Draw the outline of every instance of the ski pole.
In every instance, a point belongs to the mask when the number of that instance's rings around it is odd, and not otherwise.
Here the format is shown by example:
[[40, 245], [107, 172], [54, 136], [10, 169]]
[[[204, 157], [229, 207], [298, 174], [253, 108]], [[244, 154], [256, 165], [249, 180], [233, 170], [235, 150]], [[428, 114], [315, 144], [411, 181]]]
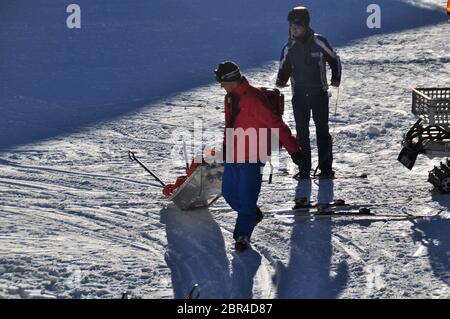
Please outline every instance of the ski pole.
[[184, 140], [183, 143], [183, 149], [185, 160], [186, 166], [186, 170], [190, 169], [189, 168], [189, 164], [187, 155], [186, 144]]
[[336, 97], [335, 110], [334, 115], [336, 118], [337, 112], [338, 103], [339, 97], [340, 87], [337, 87], [337, 93]]
[[130, 160], [134, 160], [135, 161], [142, 167], [150, 174], [164, 187], [166, 186], [164, 182], [163, 182], [151, 171], [142, 163], [138, 160], [133, 152], [129, 150], [128, 153]]
[[274, 168], [271, 162], [272, 161], [269, 161], [270, 167], [270, 172], [269, 179], [268, 183], [271, 184], [272, 182], [273, 172]]
[[200, 289], [198, 284], [196, 283], [191, 290], [189, 294], [188, 299], [198, 299], [200, 296]]

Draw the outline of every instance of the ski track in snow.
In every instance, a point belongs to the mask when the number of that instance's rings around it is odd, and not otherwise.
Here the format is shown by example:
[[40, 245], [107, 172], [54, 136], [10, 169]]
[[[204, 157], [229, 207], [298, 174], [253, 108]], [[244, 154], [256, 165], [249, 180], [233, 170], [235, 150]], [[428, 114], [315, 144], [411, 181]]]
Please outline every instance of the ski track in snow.
[[[183, 173], [183, 159], [176, 163], [167, 160], [175, 141], [171, 132], [175, 129], [193, 131], [193, 119], [203, 120], [204, 129], [217, 128], [212, 133], [221, 138], [223, 92], [215, 83], [161, 101], [122, 118], [99, 124], [76, 133], [22, 146], [0, 153], [0, 241], [0, 298], [119, 298], [124, 290], [136, 298], [186, 298], [194, 284], [199, 284], [201, 298], [450, 298], [450, 246], [448, 212], [431, 219], [393, 221], [344, 218], [316, 221], [266, 218], [256, 227], [251, 250], [241, 255], [232, 251], [232, 232], [236, 215], [221, 199], [209, 209], [183, 213], [167, 203], [156, 183], [136, 164], [128, 160], [127, 152], [130, 148], [165, 181], [170, 182]], [[322, 195], [357, 203], [392, 201], [404, 202], [405, 197], [412, 198], [411, 203], [380, 207], [374, 211], [403, 215], [402, 211], [415, 215], [433, 214], [442, 209], [448, 211], [450, 199], [434, 192], [426, 181], [428, 170], [438, 161], [419, 156], [416, 166], [410, 173], [396, 161], [402, 136], [416, 120], [410, 112], [410, 86], [449, 86], [448, 23], [360, 40], [339, 49], [344, 68], [344, 79], [335, 116], [336, 90], [330, 104], [337, 175], [368, 172], [368, 179], [343, 179], [325, 183], [316, 181], [299, 183], [284, 174], [276, 174], [273, 185], [263, 184], [259, 204], [265, 210], [289, 206], [297, 194], [307, 195], [313, 200]], [[278, 62], [274, 61], [246, 74], [253, 84], [272, 85]], [[289, 89], [286, 90], [286, 122], [294, 128]], [[294, 168], [284, 150], [280, 160], [292, 174]], [[311, 126], [313, 153], [315, 149], [315, 129]], [[427, 42], [417, 41], [418, 35]]]

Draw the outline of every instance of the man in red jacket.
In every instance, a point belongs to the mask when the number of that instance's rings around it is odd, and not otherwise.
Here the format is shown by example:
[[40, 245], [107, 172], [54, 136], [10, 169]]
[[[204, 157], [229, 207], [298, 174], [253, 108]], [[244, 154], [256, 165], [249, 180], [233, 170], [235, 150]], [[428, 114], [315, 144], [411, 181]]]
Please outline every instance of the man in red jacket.
[[275, 134], [292, 157], [293, 162], [298, 166], [301, 162], [302, 154], [296, 140], [288, 127], [279, 116], [272, 112], [270, 102], [262, 91], [250, 85], [246, 78], [242, 76], [238, 67], [235, 63], [227, 61], [220, 64], [215, 71], [216, 79], [226, 91], [225, 102], [225, 127], [224, 150], [226, 157], [222, 185], [222, 194], [227, 202], [238, 214], [233, 236], [236, 241], [235, 246], [236, 250], [243, 251], [249, 247], [251, 235], [256, 224], [262, 220], [262, 214], [257, 205], [258, 196], [261, 188], [263, 168], [270, 155], [271, 145], [270, 141], [271, 132]]

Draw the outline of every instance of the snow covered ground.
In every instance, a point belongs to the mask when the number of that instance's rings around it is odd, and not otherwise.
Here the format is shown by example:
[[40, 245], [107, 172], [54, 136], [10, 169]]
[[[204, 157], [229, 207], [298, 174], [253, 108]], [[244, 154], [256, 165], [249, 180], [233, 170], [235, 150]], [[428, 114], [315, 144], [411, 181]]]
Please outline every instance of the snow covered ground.
[[[129, 161], [127, 152], [130, 148], [165, 181], [170, 182], [183, 172], [183, 158], [178, 154], [176, 163], [168, 156], [178, 152], [179, 133], [188, 134], [198, 122], [214, 136], [221, 133], [223, 92], [216, 83], [209, 83], [162, 97], [144, 107], [134, 108], [122, 116], [94, 123], [77, 130], [54, 132], [46, 139], [1, 144], [6, 147], [0, 153], [0, 298], [119, 298], [124, 290], [137, 298], [186, 298], [195, 283], [199, 285], [201, 298], [450, 298], [450, 197], [436, 193], [426, 181], [428, 170], [440, 160], [420, 157], [411, 173], [396, 161], [402, 136], [415, 121], [410, 111], [412, 86], [450, 86], [449, 23], [441, 17], [420, 26], [392, 29], [389, 33], [345, 39], [338, 48], [344, 69], [341, 91], [332, 90], [331, 119], [337, 175], [368, 173], [368, 178], [299, 183], [281, 172], [275, 176], [273, 184], [263, 183], [259, 204], [265, 211], [290, 206], [296, 196], [325, 199], [340, 198], [357, 203], [392, 203], [376, 208], [373, 212], [399, 215], [400, 219], [366, 218], [341, 218], [310, 221], [267, 216], [256, 228], [253, 238], [253, 250], [240, 254], [232, 250], [232, 233], [236, 215], [222, 199], [209, 209], [186, 212], [179, 211], [163, 198], [156, 182], [135, 163]], [[251, 83], [272, 86], [278, 63], [275, 55], [272, 60], [244, 70]], [[286, 121], [293, 129], [294, 125], [290, 102], [290, 90], [286, 89]], [[283, 150], [280, 165], [293, 172], [289, 157]], [[433, 216], [440, 212], [438, 218], [402, 219], [407, 214]], [[445, 1], [420, 1], [429, 9]], [[52, 107], [48, 102], [36, 99], [34, 107]], [[15, 116], [7, 116], [16, 128], [24, 128]], [[21, 100], [18, 94], [6, 104]], [[24, 97], [24, 105], [31, 105], [30, 98]], [[137, 91], [134, 104], [141, 98]]]

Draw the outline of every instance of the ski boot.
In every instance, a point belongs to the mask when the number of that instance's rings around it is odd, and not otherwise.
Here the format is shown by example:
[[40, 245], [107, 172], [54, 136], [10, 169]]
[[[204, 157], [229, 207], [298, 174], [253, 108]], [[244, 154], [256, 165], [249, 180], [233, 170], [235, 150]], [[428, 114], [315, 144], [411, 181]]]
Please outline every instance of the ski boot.
[[257, 205], [256, 210], [256, 221], [255, 225], [256, 225], [262, 221], [264, 217], [263, 213], [259, 207]]
[[306, 197], [302, 197], [300, 198], [294, 199], [294, 202], [295, 204], [292, 209], [297, 209], [301, 208], [310, 207], [309, 202], [308, 204], [308, 199]]
[[300, 171], [294, 175], [293, 178], [297, 180], [297, 181], [306, 180], [310, 179], [311, 178], [310, 173], [310, 171]]
[[319, 179], [334, 179], [335, 175], [335, 172], [332, 170], [326, 170], [322, 171], [318, 174], [313, 176]]
[[246, 250], [250, 247], [250, 241], [248, 237], [249, 236], [243, 235], [239, 236], [238, 236], [235, 243], [235, 250], [241, 252], [245, 251]]
[[345, 200], [341, 199], [336, 199], [334, 200], [332, 205], [335, 206], [342, 206], [346, 205], [346, 204]]
[[327, 203], [318, 203], [316, 207], [317, 207], [317, 214], [328, 214], [332, 211], [332, 207], [331, 204]]

